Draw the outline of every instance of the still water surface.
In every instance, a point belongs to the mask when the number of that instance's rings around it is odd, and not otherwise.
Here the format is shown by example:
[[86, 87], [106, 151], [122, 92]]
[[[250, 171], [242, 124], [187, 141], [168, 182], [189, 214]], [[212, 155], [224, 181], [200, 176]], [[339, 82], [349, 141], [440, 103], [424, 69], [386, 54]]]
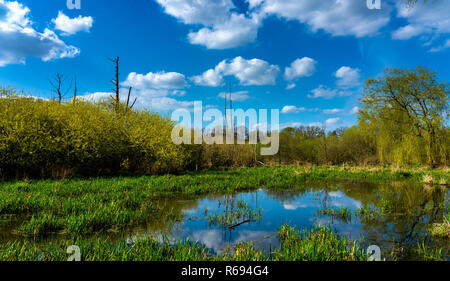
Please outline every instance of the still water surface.
[[[303, 230], [317, 225], [327, 225], [341, 234], [360, 241], [362, 247], [366, 248], [370, 245], [378, 245], [382, 251], [382, 259], [391, 260], [393, 255], [400, 260], [412, 260], [419, 259], [416, 252], [417, 244], [423, 242], [430, 247], [443, 248], [444, 256], [450, 260], [450, 239], [433, 239], [427, 230], [433, 223], [442, 223], [444, 214], [449, 213], [450, 189], [440, 186], [423, 186], [405, 181], [387, 184], [344, 182], [313, 184], [302, 188], [270, 189], [261, 188], [255, 191], [224, 195], [220, 194], [190, 199], [173, 197], [159, 199], [158, 205], [182, 218], [177, 220], [155, 219], [137, 228], [120, 233], [108, 233], [107, 238], [131, 241], [144, 236], [150, 236], [161, 239], [180, 240], [188, 239], [203, 244], [217, 254], [240, 242], [251, 242], [258, 248], [268, 252], [280, 244], [277, 233], [279, 227], [285, 223]], [[3, 216], [0, 220], [0, 242], [16, 239], [11, 230], [17, 226], [19, 221], [13, 218]], [[328, 214], [319, 214], [319, 210], [338, 210], [345, 207], [350, 215], [342, 218]], [[231, 221], [220, 222], [217, 218], [239, 214], [244, 208], [246, 212], [253, 212], [250, 217], [239, 217]], [[369, 208], [376, 211], [377, 215], [369, 216], [360, 216], [355, 213], [362, 208]], [[56, 239], [64, 239], [64, 236], [58, 235], [49, 238], [42, 243], [50, 243]]]
[[[433, 223], [442, 222], [444, 212], [448, 212], [450, 192], [447, 188], [436, 186], [425, 186], [404, 182], [389, 184], [348, 183], [342, 182], [308, 187], [297, 191], [289, 190], [267, 190], [263, 188], [253, 192], [248, 192], [231, 195], [216, 195], [199, 198], [195, 200], [166, 199], [159, 202], [167, 208], [183, 214], [183, 220], [175, 222], [167, 221], [155, 221], [130, 233], [127, 238], [132, 239], [141, 236], [149, 235], [164, 236], [173, 239], [187, 239], [200, 242], [217, 253], [222, 252], [225, 248], [244, 241], [251, 242], [257, 247], [269, 252], [271, 248], [279, 246], [277, 229], [285, 223], [301, 229], [310, 228], [316, 225], [327, 225], [341, 234], [362, 241], [362, 246], [378, 245], [382, 250], [385, 259], [389, 259], [393, 251], [398, 259], [417, 259], [414, 249], [423, 241], [433, 247], [442, 247], [447, 254], [450, 249], [450, 241], [443, 239], [431, 239], [427, 230]], [[240, 211], [239, 206], [243, 202], [259, 216], [248, 222], [245, 217], [230, 224], [220, 224], [211, 222], [211, 216]], [[337, 210], [345, 207], [351, 215], [341, 218], [331, 215], [320, 215], [318, 210], [331, 209]], [[362, 217], [355, 214], [359, 208], [370, 208], [377, 211], [377, 215]], [[233, 228], [228, 227], [237, 222], [246, 222]]]

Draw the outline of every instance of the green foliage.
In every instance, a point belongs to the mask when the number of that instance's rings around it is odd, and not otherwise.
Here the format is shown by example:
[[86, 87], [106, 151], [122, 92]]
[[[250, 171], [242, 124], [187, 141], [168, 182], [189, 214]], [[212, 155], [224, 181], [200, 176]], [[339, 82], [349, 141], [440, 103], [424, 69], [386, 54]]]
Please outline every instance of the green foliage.
[[35, 241], [5, 242], [0, 245], [0, 261], [65, 261], [69, 256], [65, 250], [71, 245], [77, 245], [80, 249], [81, 261], [265, 261], [269, 260], [276, 261], [282, 260], [287, 261], [309, 260], [320, 261], [344, 261], [365, 260], [365, 255], [359, 248], [356, 242], [348, 239], [333, 232], [328, 228], [320, 227], [301, 232], [287, 225], [280, 228], [281, 247], [275, 250], [267, 257], [262, 250], [257, 250], [249, 243], [241, 243], [215, 256], [203, 245], [185, 240], [172, 243], [166, 241], [160, 242], [150, 237], [142, 237], [131, 243], [123, 240], [117, 241], [106, 239], [74, 239], [52, 243], [48, 245], [39, 244]]
[[222, 145], [218, 144], [208, 145], [204, 144], [200, 146], [202, 151], [202, 156], [199, 160], [198, 166], [202, 168], [221, 167], [225, 167], [248, 166], [254, 164], [254, 157], [252, 147], [252, 145], [247, 144], [243, 145], [231, 144], [233, 145], [224, 144]]
[[300, 231], [288, 225], [283, 225], [279, 230], [279, 236], [282, 243], [281, 249], [275, 251], [276, 260], [293, 261], [362, 261], [367, 260], [364, 250], [362, 250], [356, 242], [338, 234], [327, 227], [319, 226], [310, 230]]
[[411, 71], [403, 69], [386, 69], [384, 76], [378, 79], [369, 79], [366, 84], [361, 102], [363, 107], [359, 112], [359, 124], [348, 129], [340, 128], [331, 132], [326, 132], [325, 128], [300, 126], [296, 128], [286, 128], [280, 134], [280, 152], [275, 156], [262, 158], [272, 162], [285, 163], [344, 164], [348, 163], [360, 165], [377, 164], [418, 165], [428, 163], [432, 168], [439, 165], [446, 166], [450, 165], [450, 130], [448, 126], [450, 93], [450, 85], [445, 82], [438, 82], [436, 73], [421, 66]]
[[378, 164], [419, 165], [427, 163], [433, 168], [439, 165], [446, 166], [450, 165], [450, 131], [448, 127], [450, 86], [446, 83], [437, 81], [437, 74], [422, 67], [418, 67], [413, 71], [398, 69], [387, 69], [383, 78], [367, 80], [357, 125], [347, 129], [341, 128], [331, 132], [315, 126], [287, 128], [280, 132], [280, 148], [277, 155], [269, 156], [258, 155], [262, 144], [252, 145], [248, 144], [238, 145], [221, 144], [175, 145], [170, 138], [174, 124], [169, 118], [146, 110], [132, 110], [123, 104], [116, 105], [114, 101], [91, 103], [78, 100], [64, 103], [21, 96], [13, 90], [0, 88], [0, 178], [17, 178], [46, 177], [65, 178], [72, 175], [87, 176], [129, 174], [177, 173], [182, 171], [224, 167], [254, 166], [261, 162], [295, 164], [342, 164], [369, 165]]
[[278, 155], [271, 158], [276, 161], [286, 163], [320, 163], [320, 150], [324, 133], [323, 129], [314, 126], [308, 127], [301, 126], [294, 129], [290, 127], [283, 130], [280, 134], [280, 149]]
[[326, 209], [319, 209], [317, 212], [318, 215], [325, 215], [330, 216], [334, 219], [336, 219], [342, 221], [343, 223], [347, 223], [351, 222], [352, 217], [352, 213], [351, 212], [347, 207], [344, 206], [340, 208], [332, 208], [330, 207]]
[[[408, 185], [399, 185], [398, 189], [386, 188], [385, 197], [390, 199], [388, 204], [381, 204], [386, 212], [403, 213], [415, 210], [420, 203], [415, 195], [427, 192], [422, 185], [422, 179], [425, 174], [431, 174], [436, 181], [450, 182], [449, 174], [446, 170], [412, 169], [399, 170], [379, 167], [369, 168], [322, 166], [305, 167], [291, 166], [239, 168], [220, 170], [207, 170], [176, 175], [82, 179], [67, 179], [62, 181], [42, 180], [6, 182], [0, 182], [0, 215], [22, 215], [28, 218], [20, 222], [18, 230], [21, 234], [32, 236], [44, 236], [56, 232], [70, 235], [87, 234], [118, 230], [139, 225], [157, 217], [162, 224], [168, 223], [168, 218], [176, 219], [180, 218], [180, 210], [159, 204], [158, 196], [191, 198], [202, 194], [217, 193], [232, 194], [239, 191], [254, 190], [259, 188], [305, 190], [309, 184], [339, 180], [354, 180], [368, 182], [388, 182], [404, 180], [406, 174], [411, 181], [418, 183], [413, 191]], [[259, 209], [253, 209], [241, 202], [236, 202], [235, 212], [222, 216], [211, 215], [212, 222], [229, 225], [246, 219], [259, 220], [261, 214]], [[428, 196], [437, 195], [440, 188], [434, 188]], [[348, 212], [342, 209], [342, 216], [349, 217]]]
[[375, 135], [378, 143], [379, 157], [382, 162], [405, 164], [415, 164], [427, 162], [432, 167], [441, 164], [448, 164], [448, 130], [446, 126], [449, 115], [450, 84], [437, 81], [437, 73], [420, 66], [411, 71], [404, 69], [386, 69], [384, 76], [378, 79], [369, 79], [366, 83], [364, 96], [361, 100], [363, 107], [360, 113], [360, 121], [368, 123]]
[[29, 177], [42, 176], [66, 177], [73, 174], [84, 175], [95, 175], [122, 172], [145, 173], [174, 172], [183, 169], [185, 158], [184, 147], [175, 145], [171, 141], [172, 122], [166, 117], [144, 110], [128, 110], [124, 108], [119, 112], [113, 109], [108, 101], [95, 104], [78, 100], [61, 104], [52, 100], [43, 100], [16, 95], [12, 90], [1, 90], [0, 107], [0, 177], [22, 176]]
[[208, 214], [207, 219], [210, 225], [217, 225], [223, 228], [230, 228], [240, 223], [254, 221], [261, 221], [261, 208], [257, 209], [253, 209], [247, 202], [240, 200], [236, 201], [232, 200], [227, 200], [226, 204], [227, 210]]
[[442, 248], [434, 248], [427, 246], [423, 241], [422, 243], [418, 243], [417, 249], [417, 253], [426, 261], [445, 261], [447, 260], [443, 257]]

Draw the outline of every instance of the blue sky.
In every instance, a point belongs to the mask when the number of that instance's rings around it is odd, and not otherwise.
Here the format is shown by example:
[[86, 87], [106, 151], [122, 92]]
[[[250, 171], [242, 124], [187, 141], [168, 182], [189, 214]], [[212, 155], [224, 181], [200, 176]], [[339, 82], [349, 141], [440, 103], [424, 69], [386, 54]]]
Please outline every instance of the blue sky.
[[109, 82], [113, 75], [112, 65], [107, 58], [121, 56], [121, 81], [123, 89], [132, 86], [139, 105], [164, 114], [178, 108], [191, 108], [194, 101], [202, 101], [204, 106], [223, 108], [223, 93], [231, 82], [235, 108], [279, 108], [281, 125], [326, 124], [329, 129], [356, 123], [356, 111], [364, 80], [381, 74], [385, 67], [412, 67], [423, 65], [438, 71], [441, 79], [450, 81], [450, 1], [438, 0], [407, 9], [402, 1], [381, 0], [381, 9], [368, 9], [365, 0], [163, 0], [81, 0], [81, 9], [68, 10], [65, 0], [20, 0], [16, 1], [0, 0], [0, 85], [23, 89], [27, 94], [47, 98], [53, 96], [48, 80], [57, 72], [64, 73], [69, 84], [76, 74], [80, 95], [87, 99], [97, 99], [107, 96], [112, 87]]

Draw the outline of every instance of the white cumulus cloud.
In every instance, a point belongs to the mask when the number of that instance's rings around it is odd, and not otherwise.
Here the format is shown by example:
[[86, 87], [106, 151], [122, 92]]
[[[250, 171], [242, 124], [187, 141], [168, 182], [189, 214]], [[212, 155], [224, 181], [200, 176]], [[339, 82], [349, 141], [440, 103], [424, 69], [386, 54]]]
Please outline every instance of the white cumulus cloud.
[[314, 89], [310, 92], [313, 93], [307, 96], [310, 98], [321, 98], [330, 99], [336, 97], [343, 97], [352, 95], [353, 93], [349, 91], [340, 90], [336, 89], [330, 89], [322, 85], [321, 85], [315, 89]]
[[200, 26], [199, 30], [191, 31], [188, 35], [188, 39], [191, 43], [205, 46], [209, 49], [224, 49], [236, 47], [254, 41], [257, 36], [258, 29], [262, 19], [256, 14], [247, 15], [234, 12], [235, 6], [231, 0], [156, 0], [164, 9], [166, 13], [178, 19], [185, 24]]
[[[161, 71], [156, 73], [150, 72], [146, 74], [139, 74], [135, 72], [131, 72], [121, 84], [120, 94], [122, 102], [126, 102], [128, 91], [128, 87], [133, 87], [131, 97], [133, 100], [137, 98], [135, 106], [137, 108], [148, 108], [155, 111], [168, 111], [178, 109], [186, 109], [191, 110], [194, 103], [193, 101], [185, 101], [176, 99], [176, 97], [180, 97], [185, 95], [185, 88], [189, 86], [183, 74], [175, 72], [169, 72]], [[88, 93], [80, 97], [80, 99], [95, 101], [106, 99], [112, 96], [112, 93], [106, 92], [96, 92], [94, 93]]]
[[229, 11], [234, 8], [234, 6], [231, 0], [156, 0], [164, 9], [166, 13], [178, 19], [186, 24], [194, 24], [213, 25], [227, 20], [229, 15]]
[[[244, 101], [250, 98], [249, 94], [248, 96], [248, 91], [238, 91], [240, 92], [235, 92], [231, 93], [232, 101], [237, 101], [239, 102]], [[219, 97], [224, 98], [222, 99], [229, 98], [229, 93], [227, 92], [221, 92], [219, 95]]]
[[306, 111], [306, 108], [302, 107], [299, 107], [301, 108], [291, 105], [286, 105], [288, 106], [284, 106], [281, 112], [283, 114], [299, 113], [302, 112]]
[[342, 123], [342, 120], [339, 118], [329, 118], [331, 119], [327, 119], [325, 122], [326, 127], [330, 129], [335, 129], [338, 125]]
[[[160, 91], [138, 90], [132, 92], [131, 98], [133, 99], [137, 98], [136, 103], [134, 108], [147, 108], [154, 111], [168, 111], [178, 109], [186, 109], [191, 110], [195, 102], [189, 101], [181, 101], [169, 96], [174, 94], [174, 92], [168, 91]], [[107, 100], [114, 94], [110, 92], [95, 92], [93, 93], [87, 93], [84, 95], [78, 97], [78, 99], [94, 102], [102, 100]], [[128, 89], [124, 88], [120, 88], [120, 97], [121, 101], [125, 103], [127, 98]]]
[[325, 114], [332, 115], [336, 114], [340, 114], [344, 112], [344, 110], [340, 109], [327, 109], [323, 110], [324, 115]]
[[360, 108], [357, 106], [356, 106], [352, 108], [350, 112], [350, 114], [357, 114], [359, 112]]
[[280, 71], [279, 67], [275, 65], [271, 65], [266, 61], [256, 58], [248, 60], [239, 56], [231, 60], [224, 60], [221, 62], [213, 69], [208, 70], [201, 75], [190, 78], [198, 85], [218, 87], [217, 86], [223, 85], [223, 76], [234, 76], [239, 80], [241, 85], [276, 85], [276, 79]]
[[89, 32], [93, 25], [93, 18], [89, 16], [83, 17], [81, 15], [75, 18], [70, 18], [59, 10], [57, 18], [51, 20], [55, 24], [55, 29], [63, 32], [62, 36], [63, 35], [72, 35], [82, 31]]
[[196, 84], [201, 86], [205, 86], [216, 87], [224, 85], [224, 81], [221, 73], [219, 73], [214, 69], [210, 69], [200, 75], [191, 77], [191, 80]]
[[221, 23], [215, 24], [210, 27], [205, 27], [197, 31], [188, 33], [188, 38], [191, 44], [203, 45], [210, 49], [225, 49], [237, 47], [254, 41], [256, 39], [259, 25], [259, 18], [249, 18], [242, 14], [239, 15], [235, 14], [231, 14], [229, 19]]
[[371, 10], [367, 8], [366, 1], [356, 0], [331, 0], [327, 1], [307, 0], [247, 0], [250, 9], [244, 13], [239, 13], [232, 0], [155, 0], [163, 7], [164, 12], [176, 18], [183, 23], [193, 26], [194, 30], [188, 34], [188, 38], [191, 43], [205, 46], [210, 49], [223, 49], [237, 47], [254, 41], [257, 37], [258, 30], [262, 25], [264, 19], [273, 15], [290, 20], [295, 20], [306, 25], [314, 32], [322, 30], [334, 36], [353, 36], [360, 37], [376, 35], [390, 20], [391, 4], [383, 3], [383, 10]]
[[16, 1], [10, 1], [0, 0], [0, 67], [11, 64], [25, 63], [27, 57], [35, 57], [45, 61], [64, 58], [72, 58], [76, 56], [80, 53], [79, 49], [73, 46], [69, 46], [64, 42], [51, 30], [47, 28], [42, 32], [35, 30], [29, 16], [31, 9]]
[[[370, 36], [378, 33], [380, 29], [386, 25], [390, 19], [390, 12], [392, 8], [389, 4], [383, 2], [383, 8], [380, 10], [371, 10], [367, 8], [366, 1], [356, 0], [331, 0], [327, 1], [307, 0], [264, 0], [261, 5], [262, 11], [269, 15], [274, 14], [290, 20], [296, 20], [307, 25], [314, 32], [322, 30], [335, 36], [345, 36], [350, 35], [358, 37]], [[254, 2], [255, 6], [259, 1]]]
[[[430, 41], [439, 37], [449, 38], [450, 32], [450, 6], [448, 1], [429, 1], [425, 4], [420, 1], [412, 8], [409, 8], [399, 1], [397, 4], [397, 17], [405, 19], [408, 23], [396, 30], [392, 34], [392, 39], [405, 40], [418, 36], [424, 36], [423, 40], [431, 40], [427, 43], [433, 43]], [[439, 51], [446, 48], [444, 43], [443, 45], [431, 48], [430, 51]]]
[[289, 90], [294, 89], [297, 85], [295, 83], [291, 83], [286, 86], [286, 90]]
[[138, 74], [134, 72], [130, 73], [125, 81], [121, 83], [124, 86], [131, 87], [142, 90], [147, 89], [182, 89], [188, 86], [184, 75], [180, 73], [172, 72], [163, 72], [154, 73], [150, 72], [146, 74]]
[[351, 88], [360, 85], [360, 70], [346, 66], [343, 66], [336, 71], [335, 76], [337, 79], [338, 77], [337, 85], [342, 88]]
[[286, 80], [290, 81], [300, 77], [307, 77], [312, 76], [315, 71], [315, 68], [317, 63], [314, 59], [307, 57], [303, 57], [305, 58], [298, 59], [293, 62], [290, 66], [285, 69], [285, 75], [284, 75]]

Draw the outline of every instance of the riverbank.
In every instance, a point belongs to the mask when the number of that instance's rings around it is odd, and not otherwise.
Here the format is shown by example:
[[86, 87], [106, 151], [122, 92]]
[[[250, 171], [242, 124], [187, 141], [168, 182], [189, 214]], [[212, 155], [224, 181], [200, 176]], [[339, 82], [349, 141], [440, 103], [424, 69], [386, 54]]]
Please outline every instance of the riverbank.
[[[135, 244], [137, 253], [112, 252], [118, 256], [106, 255], [114, 247], [125, 248], [123, 239], [110, 239], [112, 234], [123, 233], [150, 222], [173, 223], [181, 222], [185, 219], [182, 207], [165, 203], [169, 201], [195, 200], [200, 197], [227, 194], [231, 196], [243, 192], [253, 192], [262, 188], [270, 193], [285, 192], [294, 194], [302, 194], [314, 187], [321, 191], [325, 186], [329, 193], [339, 191], [339, 182], [354, 183], [362, 188], [348, 189], [349, 194], [358, 195], [362, 202], [370, 203], [372, 199], [361, 197], [361, 195], [372, 190], [370, 186], [382, 184], [381, 199], [377, 210], [361, 209], [368, 214], [364, 216], [363, 220], [373, 220], [374, 215], [383, 216], [395, 215], [415, 216], [415, 208], [423, 204], [418, 200], [431, 200], [444, 196], [449, 177], [448, 169], [431, 170], [426, 168], [397, 169], [390, 167], [297, 166], [275, 166], [271, 167], [237, 168], [191, 172], [179, 175], [78, 179], [54, 180], [40, 180], [0, 182], [0, 216], [8, 221], [7, 234], [2, 229], [2, 234], [10, 237], [3, 240], [3, 253], [11, 253], [1, 258], [7, 260], [37, 258], [31, 253], [51, 252], [52, 259], [67, 257], [65, 252], [55, 255], [60, 250], [54, 250], [74, 244], [84, 247], [87, 260], [102, 260], [117, 259], [124, 256], [131, 259], [178, 260], [184, 251], [198, 253], [193, 256], [185, 255], [186, 259], [196, 259], [203, 255], [204, 247], [197, 248], [197, 244], [177, 242], [165, 245], [168, 251], [178, 252], [165, 257], [149, 253], [160, 241], [141, 237]], [[240, 223], [242, 217], [249, 220], [261, 220], [261, 209], [251, 209], [245, 201], [236, 201], [242, 208], [242, 212], [237, 214], [237, 220], [233, 220], [219, 212], [208, 212], [205, 208], [205, 216], [210, 223], [217, 221], [217, 226], [224, 227], [224, 222]], [[256, 256], [266, 259], [285, 260], [287, 254], [279, 255], [284, 248], [275, 249], [271, 255], [245, 244], [241, 250], [248, 253], [247, 258], [252, 259]], [[339, 214], [337, 210], [327, 208], [313, 212], [321, 216], [332, 214], [333, 218]], [[289, 261], [301, 257], [302, 250], [290, 251]], [[437, 258], [438, 254], [431, 254], [424, 244], [423, 251], [428, 257]], [[228, 257], [216, 257], [209, 252], [203, 259], [223, 259]], [[315, 257], [331, 259], [324, 251]], [[101, 254], [97, 248], [109, 249]], [[405, 203], [397, 200], [408, 197]], [[295, 249], [300, 249], [298, 245], [291, 243]], [[45, 241], [51, 241], [48, 247]], [[430, 201], [429, 207], [434, 208]]]
[[266, 254], [261, 250], [256, 249], [251, 243], [241, 243], [231, 248], [227, 248], [223, 253], [217, 254], [212, 253], [209, 249], [200, 244], [187, 241], [178, 241], [170, 243], [166, 241], [161, 242], [149, 237], [127, 242], [127, 241], [114, 242], [100, 239], [89, 240], [83, 239], [76, 239], [44, 246], [35, 243], [31, 241], [6, 243], [0, 245], [0, 260], [5, 261], [64, 261], [68, 259], [67, 248], [73, 244], [80, 248], [80, 260], [85, 261], [363, 261], [367, 259], [363, 249], [359, 247], [356, 241], [350, 240], [326, 227], [318, 227], [308, 230], [300, 231], [288, 225], [283, 225], [279, 230], [281, 246]]
[[232, 193], [256, 189], [262, 187], [269, 189], [303, 189], [308, 185], [339, 180], [366, 182], [392, 182], [406, 180], [416, 183], [429, 185], [433, 183], [440, 187], [450, 182], [450, 174], [448, 169], [437, 169], [417, 168], [401, 169], [386, 167], [303, 166], [274, 166], [272, 167], [236, 168], [190, 172], [180, 175], [80, 179], [15, 181], [11, 182], [0, 182], [0, 214], [21, 216], [26, 218], [18, 227], [17, 232], [26, 236], [44, 236], [50, 233], [62, 233], [70, 235], [88, 234], [120, 229], [141, 224], [153, 218], [176, 219], [177, 213], [159, 208], [157, 199], [163, 197], [181, 197], [189, 198], [205, 194], [224, 193]]

